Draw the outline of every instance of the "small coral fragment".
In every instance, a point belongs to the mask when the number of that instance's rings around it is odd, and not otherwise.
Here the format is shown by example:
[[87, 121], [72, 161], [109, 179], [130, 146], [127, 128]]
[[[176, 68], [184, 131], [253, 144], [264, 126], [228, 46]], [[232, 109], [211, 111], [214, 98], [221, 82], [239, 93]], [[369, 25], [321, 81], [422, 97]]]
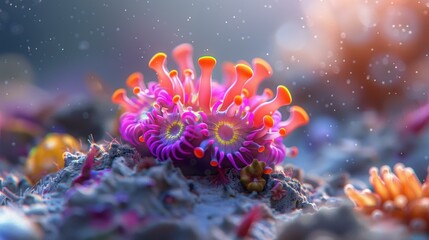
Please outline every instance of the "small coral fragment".
[[244, 167], [240, 172], [240, 182], [242, 183], [246, 190], [250, 191], [250, 192], [254, 191], [259, 192], [263, 191], [264, 188], [266, 184], [266, 180], [263, 177], [264, 171], [266, 167], [266, 166], [265, 162], [257, 161], [259, 160], [254, 159], [252, 163], [248, 166]]
[[356, 205], [359, 209], [368, 214], [381, 213], [384, 215], [395, 218], [407, 224], [412, 230], [421, 231], [429, 231], [429, 192], [428, 188], [429, 174], [424, 184], [419, 181], [412, 168], [406, 167], [401, 164], [395, 164], [393, 173], [389, 167], [385, 166], [381, 167], [380, 171], [375, 167], [370, 169], [370, 173], [369, 180], [374, 189], [374, 193], [368, 189], [361, 191], [356, 190], [352, 185], [346, 185], [344, 190], [346, 194]]
[[50, 173], [56, 172], [64, 167], [64, 163], [63, 154], [66, 151], [78, 151], [80, 148], [80, 143], [73, 137], [67, 134], [61, 134], [53, 133], [47, 135], [37, 146], [32, 149], [30, 153], [25, 166], [26, 174], [33, 184], [40, 180], [41, 178]]
[[85, 162], [82, 167], [81, 173], [77, 178], [73, 180], [72, 185], [73, 186], [77, 184], [82, 184], [86, 181], [90, 179], [91, 175], [91, 170], [94, 164], [94, 160], [96, 153], [97, 155], [97, 151], [96, 147], [93, 146], [87, 155]]

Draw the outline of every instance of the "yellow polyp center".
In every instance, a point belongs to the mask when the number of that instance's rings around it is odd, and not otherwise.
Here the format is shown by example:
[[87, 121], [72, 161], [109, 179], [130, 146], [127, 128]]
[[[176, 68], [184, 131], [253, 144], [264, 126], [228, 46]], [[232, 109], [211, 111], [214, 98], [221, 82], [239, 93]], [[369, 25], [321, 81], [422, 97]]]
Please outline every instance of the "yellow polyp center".
[[229, 145], [235, 143], [238, 139], [238, 132], [234, 127], [234, 125], [228, 122], [222, 121], [215, 125], [214, 132], [215, 137], [218, 142], [223, 145]]
[[173, 140], [178, 139], [181, 135], [184, 129], [184, 124], [179, 121], [175, 121], [168, 125], [166, 129], [166, 134], [165, 134], [167, 139]]
[[127, 86], [132, 87], [130, 88], [137, 86], [138, 86], [139, 82], [142, 81], [143, 81], [143, 75], [141, 73], [137, 72], [136, 72], [132, 74], [128, 77], [128, 78], [126, 82]]
[[190, 69], [185, 69], [183, 72], [185, 76], [190, 77], [192, 77], [193, 73], [194, 72]]

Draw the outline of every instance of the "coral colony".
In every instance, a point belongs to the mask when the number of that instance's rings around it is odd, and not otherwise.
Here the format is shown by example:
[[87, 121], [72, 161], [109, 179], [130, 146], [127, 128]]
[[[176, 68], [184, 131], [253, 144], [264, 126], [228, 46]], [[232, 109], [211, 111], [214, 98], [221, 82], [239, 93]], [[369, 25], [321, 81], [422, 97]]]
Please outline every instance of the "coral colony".
[[[82, 154], [83, 144], [69, 134], [52, 133], [47, 135], [31, 151], [22, 172], [5, 170], [0, 172], [0, 239], [256, 239], [313, 239], [316, 234], [337, 239], [404, 239], [406, 228], [393, 228], [383, 220], [395, 219], [407, 225], [416, 234], [429, 231], [429, 174], [422, 185], [413, 169], [397, 163], [392, 173], [390, 167], [371, 168], [369, 178], [373, 191], [352, 186], [342, 173], [326, 181], [319, 177], [303, 176], [301, 171], [294, 172], [293, 168], [277, 166], [286, 157], [297, 155], [297, 148], [283, 145], [283, 139], [298, 127], [308, 123], [309, 117], [300, 106], [289, 107], [289, 117], [285, 120], [277, 109], [291, 103], [291, 96], [286, 86], [278, 86], [275, 95], [269, 88], [258, 93], [259, 84], [272, 75], [270, 64], [259, 58], [254, 59], [251, 66], [245, 62], [223, 64], [225, 82], [221, 84], [211, 79], [216, 62], [215, 58], [208, 56], [200, 57], [198, 62], [201, 73], [198, 78], [192, 60], [192, 45], [183, 44], [173, 49], [173, 57], [179, 69], [168, 71], [166, 67], [166, 54], [158, 53], [149, 62], [149, 67], [157, 72], [158, 81], [145, 84], [142, 73], [132, 73], [126, 85], [133, 90], [134, 96], [128, 97], [124, 89], [115, 90], [112, 101], [120, 106], [119, 133], [128, 144], [122, 144], [114, 138], [110, 143], [98, 144], [91, 137], [89, 152]], [[401, 121], [405, 127], [399, 130], [411, 136], [421, 135], [428, 123], [428, 104], [410, 112]], [[343, 201], [344, 193], [354, 202], [358, 210], [372, 216], [375, 221], [384, 223], [383, 237], [370, 226]], [[333, 154], [355, 157], [355, 153], [349, 153], [334, 147]], [[278, 228], [283, 222], [287, 225]], [[327, 160], [336, 160], [331, 156]]]
[[185, 160], [202, 171], [215, 168], [231, 168], [240, 169], [251, 164], [254, 159], [266, 163], [264, 173], [270, 173], [274, 165], [282, 162], [285, 157], [296, 155], [296, 148], [287, 148], [281, 140], [298, 127], [306, 124], [309, 120], [307, 113], [299, 106], [291, 106], [288, 120], [282, 120], [282, 114], [278, 111], [280, 107], [291, 104], [292, 98], [286, 86], [278, 85], [276, 94], [267, 88], [258, 96], [258, 88], [261, 82], [272, 75], [272, 67], [262, 59], [258, 58], [253, 59], [252, 66], [244, 62], [237, 64], [225, 63], [223, 67], [225, 82], [220, 84], [212, 80], [212, 73], [216, 64], [216, 59], [210, 56], [204, 56], [197, 59], [202, 74], [198, 77], [193, 64], [192, 55], [193, 50], [191, 44], [182, 44], [173, 49], [173, 57], [180, 70], [168, 70], [166, 66], [167, 55], [163, 53], [156, 53], [149, 62], [149, 67], [157, 73], [158, 82], [151, 82], [146, 86], [141, 73], [133, 73], [127, 80], [127, 86], [133, 90], [134, 96], [129, 98], [124, 89], [117, 89], [112, 97], [113, 102], [120, 105], [124, 112], [120, 119], [120, 133], [123, 138], [138, 149], [143, 156], [152, 154], [161, 161], [171, 159], [175, 163]]
[[390, 168], [386, 166], [381, 167], [379, 175], [378, 169], [374, 167], [370, 169], [370, 175], [369, 180], [374, 189], [374, 193], [368, 189], [361, 191], [356, 190], [353, 186], [349, 184], [345, 186], [345, 193], [357, 206], [360, 209], [367, 214], [371, 214], [375, 217], [389, 216], [400, 220], [408, 224], [412, 230], [421, 231], [429, 231], [429, 188], [428, 184], [429, 178], [429, 174], [424, 184], [419, 181], [412, 168], [405, 167], [401, 164], [394, 165], [394, 173], [392, 173]]

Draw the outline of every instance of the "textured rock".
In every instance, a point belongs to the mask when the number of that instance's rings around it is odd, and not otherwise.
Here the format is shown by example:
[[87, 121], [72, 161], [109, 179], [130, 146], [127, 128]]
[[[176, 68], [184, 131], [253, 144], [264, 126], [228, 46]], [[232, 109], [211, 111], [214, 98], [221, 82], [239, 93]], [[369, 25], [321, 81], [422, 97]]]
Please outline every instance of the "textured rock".
[[392, 229], [391, 233], [385, 232], [381, 233], [370, 229], [370, 226], [364, 222], [365, 219], [360, 218], [351, 207], [345, 206], [328, 209], [323, 209], [314, 214], [309, 214], [298, 217], [297, 219], [282, 226], [276, 239], [281, 240], [288, 240], [301, 239], [305, 240], [316, 239], [333, 239], [337, 240], [344, 239], [360, 239], [364, 240], [377, 239], [402, 239], [405, 237], [404, 233], [400, 228]]
[[0, 207], [0, 239], [15, 240], [34, 240], [43, 239], [43, 235], [41, 231], [38, 226], [27, 217], [20, 210], [16, 208], [6, 207]]
[[[147, 170], [136, 173], [128, 168], [129, 171], [125, 171], [126, 167], [123, 157], [117, 157], [112, 164], [112, 172], [104, 176], [99, 183], [95, 183], [85, 186], [77, 186], [68, 192], [65, 204], [63, 223], [59, 229], [65, 239], [79, 239], [105, 237], [124, 237], [129, 236], [136, 237], [132, 234], [138, 229], [144, 228], [149, 223], [153, 224], [161, 220], [178, 218], [190, 212], [196, 201], [196, 196], [189, 191], [189, 184], [178, 169], [174, 168], [170, 162]], [[153, 229], [147, 233], [139, 232], [139, 234], [152, 234]], [[77, 227], [81, 231], [74, 231]]]
[[[266, 192], [270, 198], [270, 203], [272, 208], [279, 212], [283, 213], [287, 213], [298, 209], [302, 209], [306, 212], [313, 212], [318, 210], [315, 204], [308, 202], [307, 198], [308, 194], [299, 181], [286, 176], [282, 173], [271, 174], [267, 184], [267, 188]], [[284, 191], [283, 196], [274, 196], [275, 187], [278, 187], [281, 186], [281, 189]]]

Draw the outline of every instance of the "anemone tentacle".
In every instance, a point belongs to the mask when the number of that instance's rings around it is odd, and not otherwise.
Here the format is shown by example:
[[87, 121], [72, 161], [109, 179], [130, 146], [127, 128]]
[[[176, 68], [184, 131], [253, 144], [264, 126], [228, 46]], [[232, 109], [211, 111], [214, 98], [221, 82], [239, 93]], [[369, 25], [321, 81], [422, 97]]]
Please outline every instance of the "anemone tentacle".
[[397, 163], [394, 167], [393, 172], [388, 165], [383, 166], [379, 169], [375, 167], [370, 168], [369, 173], [369, 181], [373, 188], [373, 190], [368, 189], [360, 190], [355, 189], [351, 184], [347, 184], [344, 188], [345, 193], [355, 204], [358, 209], [363, 212], [369, 214], [374, 214], [376, 213], [382, 217], [387, 217], [394, 218], [408, 225], [411, 230], [418, 231], [424, 231], [429, 232], [429, 169], [424, 183], [420, 182], [413, 169], [409, 167], [405, 167], [402, 163]]

